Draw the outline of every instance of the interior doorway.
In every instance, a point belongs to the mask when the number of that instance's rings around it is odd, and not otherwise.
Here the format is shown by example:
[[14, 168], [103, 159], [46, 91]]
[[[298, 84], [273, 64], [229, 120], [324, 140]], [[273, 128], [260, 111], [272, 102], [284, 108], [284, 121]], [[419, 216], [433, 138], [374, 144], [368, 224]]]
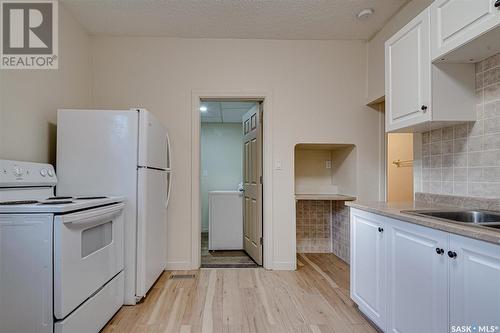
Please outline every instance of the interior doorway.
[[402, 202], [413, 201], [414, 192], [413, 187], [413, 133], [389, 133], [387, 136], [387, 202]]
[[262, 264], [262, 233], [263, 229], [262, 206], [263, 189], [262, 178], [262, 122], [263, 102], [258, 100], [230, 99], [201, 99], [199, 104], [200, 120], [200, 190], [201, 212], [201, 268], [235, 268], [256, 267]]

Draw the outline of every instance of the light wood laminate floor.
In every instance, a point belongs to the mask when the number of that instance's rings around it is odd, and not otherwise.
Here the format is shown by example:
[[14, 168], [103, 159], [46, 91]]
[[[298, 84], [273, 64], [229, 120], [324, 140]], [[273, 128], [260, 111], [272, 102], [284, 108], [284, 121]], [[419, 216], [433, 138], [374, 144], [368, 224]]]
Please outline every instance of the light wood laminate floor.
[[[261, 268], [249, 269], [204, 269], [197, 271], [185, 271], [165, 272], [154, 286], [143, 303], [133, 306], [124, 306], [114, 317], [103, 330], [103, 332], [202, 332], [206, 333], [217, 332], [309, 332], [313, 333], [324, 332], [359, 333], [376, 331], [361, 315], [349, 298], [349, 266], [331, 254], [299, 254], [298, 259], [298, 271], [267, 271]], [[172, 274], [194, 274], [195, 278], [171, 279]]]

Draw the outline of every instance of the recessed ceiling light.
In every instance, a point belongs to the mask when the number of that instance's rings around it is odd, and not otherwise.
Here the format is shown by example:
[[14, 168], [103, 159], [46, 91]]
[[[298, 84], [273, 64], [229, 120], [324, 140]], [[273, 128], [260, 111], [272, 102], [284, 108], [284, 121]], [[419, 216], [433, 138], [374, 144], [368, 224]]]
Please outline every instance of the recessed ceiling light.
[[363, 20], [367, 18], [373, 14], [374, 14], [374, 9], [370, 8], [367, 8], [362, 10], [357, 14], [357, 18], [360, 20]]
[[207, 112], [208, 109], [207, 106], [203, 105], [201, 106], [200, 106], [199, 110], [202, 112]]

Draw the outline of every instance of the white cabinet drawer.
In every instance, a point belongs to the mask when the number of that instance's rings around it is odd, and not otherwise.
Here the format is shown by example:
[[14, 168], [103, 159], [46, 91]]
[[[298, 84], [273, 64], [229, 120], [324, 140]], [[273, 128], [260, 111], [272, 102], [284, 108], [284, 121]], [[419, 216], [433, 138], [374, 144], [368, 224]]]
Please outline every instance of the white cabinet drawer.
[[54, 333], [98, 333], [120, 308], [123, 304], [124, 296], [124, 273], [121, 272], [107, 284], [96, 294], [89, 299], [66, 318], [55, 323], [54, 328]]

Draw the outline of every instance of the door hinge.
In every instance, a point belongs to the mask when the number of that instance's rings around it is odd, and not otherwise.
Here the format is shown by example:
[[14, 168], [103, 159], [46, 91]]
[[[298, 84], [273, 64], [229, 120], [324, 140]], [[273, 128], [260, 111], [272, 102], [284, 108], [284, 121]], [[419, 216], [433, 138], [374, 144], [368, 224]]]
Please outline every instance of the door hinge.
[[260, 245], [263, 245], [263, 239], [264, 238], [260, 237]]

